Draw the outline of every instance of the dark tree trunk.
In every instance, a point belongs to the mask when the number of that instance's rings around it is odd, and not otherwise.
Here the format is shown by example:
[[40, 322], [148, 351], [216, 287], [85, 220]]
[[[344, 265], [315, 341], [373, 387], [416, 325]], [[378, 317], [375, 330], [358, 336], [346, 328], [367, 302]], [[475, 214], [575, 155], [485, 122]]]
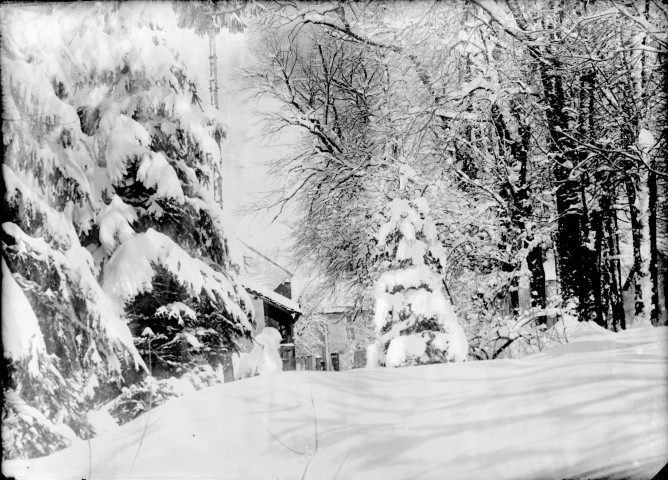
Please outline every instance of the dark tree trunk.
[[608, 267], [605, 262], [604, 249], [604, 226], [599, 212], [592, 213], [592, 227], [595, 232], [596, 267], [595, 269], [597, 276], [595, 280], [594, 297], [596, 316], [596, 323], [607, 328], [607, 322], [609, 306], [609, 295], [607, 295], [608, 277]]
[[633, 280], [635, 305], [635, 315], [641, 315], [644, 310], [643, 298], [641, 285], [642, 271], [641, 241], [642, 229], [642, 225], [640, 221], [640, 212], [637, 206], [637, 196], [635, 182], [631, 177], [627, 177], [625, 184], [629, 207], [631, 225], [633, 252], [633, 265], [632, 270], [634, 274]]
[[621, 287], [621, 273], [618, 229], [616, 213], [608, 202], [607, 218], [609, 223], [608, 230], [608, 255], [610, 267], [609, 267], [611, 275], [610, 280], [610, 301], [612, 312], [612, 320], [611, 325], [613, 330], [617, 331], [626, 328]]
[[[658, 260], [657, 237], [657, 174], [650, 170], [648, 178], [649, 208], [648, 216], [650, 239], [650, 264], [649, 269], [651, 284], [651, 306], [652, 304], [651, 319], [652, 325], [656, 326], [658, 325], [660, 309], [658, 291]], [[652, 161], [650, 166], [655, 167], [655, 162]]]
[[[525, 233], [525, 237], [522, 241], [522, 248], [527, 248], [534, 238], [533, 233], [526, 231], [527, 219], [532, 214], [532, 208], [530, 204], [530, 188], [528, 178], [529, 147], [531, 139], [531, 128], [529, 124], [522, 121], [522, 113], [519, 106], [515, 105], [511, 109], [511, 113], [519, 125], [518, 130], [518, 139], [512, 136], [497, 105], [492, 105], [492, 120], [499, 140], [500, 154], [504, 156], [507, 162], [519, 168], [519, 179], [515, 185], [508, 181], [505, 196], [510, 210], [509, 214], [514, 230]], [[528, 252], [526, 260], [528, 268], [531, 274], [530, 285], [531, 306], [543, 308], [546, 306], [545, 293], [545, 276], [543, 264], [543, 249], [539, 246], [535, 246]]]
[[[557, 186], [557, 206], [558, 222], [556, 236], [556, 243], [562, 294], [565, 301], [576, 300], [579, 304], [580, 320], [593, 320], [594, 313], [591, 308], [593, 296], [591, 273], [593, 269], [591, 265], [595, 260], [595, 253], [586, 248], [581, 229], [586, 222], [580, 195], [580, 180], [572, 176], [573, 167], [578, 163], [579, 156], [572, 141], [564, 133], [570, 130], [567, 115], [563, 108], [567, 106], [561, 73], [562, 67], [556, 55], [551, 52], [547, 46], [541, 47], [527, 43], [527, 47], [536, 64], [540, 76], [546, 108], [546, 117], [549, 131], [550, 149], [554, 156], [553, 176]], [[508, 6], [519, 27], [529, 34], [529, 26], [516, 0], [507, 0]]]

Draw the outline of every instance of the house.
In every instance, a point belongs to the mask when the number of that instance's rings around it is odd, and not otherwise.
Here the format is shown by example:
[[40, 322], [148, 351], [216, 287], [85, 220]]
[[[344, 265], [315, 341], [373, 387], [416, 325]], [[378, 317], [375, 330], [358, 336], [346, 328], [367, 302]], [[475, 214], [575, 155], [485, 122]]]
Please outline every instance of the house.
[[[263, 253], [244, 242], [238, 239], [243, 252], [243, 266], [240, 281], [250, 296], [255, 314], [256, 328], [254, 333], [259, 333], [266, 327], [276, 328], [281, 334], [282, 339], [280, 349], [280, 353], [283, 360], [283, 370], [296, 370], [296, 359], [294, 341], [294, 324], [302, 313], [297, 301], [292, 300], [292, 289], [291, 280], [294, 274], [286, 269]], [[253, 342], [246, 342], [243, 350], [250, 350]]]
[[366, 348], [372, 333], [368, 324], [369, 320], [368, 315], [359, 315], [355, 319], [352, 307], [331, 307], [313, 314], [309, 320], [318, 324], [317, 330], [321, 347], [316, 349], [316, 354], [299, 349], [297, 351], [297, 368], [305, 370], [332, 370], [337, 371], [364, 367], [366, 363]]
[[256, 321], [256, 333], [261, 331], [266, 327], [274, 327], [281, 333], [282, 341], [280, 347], [280, 352], [283, 362], [283, 370], [296, 370], [296, 360], [294, 338], [294, 324], [301, 314], [300, 306], [291, 297], [291, 284], [289, 280], [283, 282], [273, 290], [248, 278], [242, 278], [241, 282], [251, 297]]

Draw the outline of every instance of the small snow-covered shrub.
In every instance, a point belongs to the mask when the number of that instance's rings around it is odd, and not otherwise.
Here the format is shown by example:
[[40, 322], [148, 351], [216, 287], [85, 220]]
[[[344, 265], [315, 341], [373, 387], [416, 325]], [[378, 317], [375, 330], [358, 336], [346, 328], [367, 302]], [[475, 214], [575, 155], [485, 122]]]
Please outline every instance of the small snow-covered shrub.
[[13, 405], [7, 404], [2, 407], [2, 443], [3, 455], [7, 459], [33, 458], [47, 455], [68, 446], [69, 442], [60, 434], [55, 432], [44, 423], [37, 420], [34, 416], [30, 416], [19, 413]]
[[148, 410], [164, 403], [169, 399], [178, 396], [170, 382], [157, 380], [153, 377], [147, 377], [139, 383], [123, 388], [122, 394], [113, 402], [109, 409], [109, 413], [122, 425], [134, 419]]
[[221, 366], [216, 371], [208, 364], [202, 364], [196, 366], [185, 374], [181, 379], [186, 380], [190, 383], [195, 390], [198, 390], [223, 383], [224, 383], [224, 377]]
[[72, 440], [76, 439], [76, 435], [70, 428], [63, 424], [55, 425], [36, 409], [22, 402], [18, 396], [12, 391], [13, 395], [7, 395], [2, 409], [2, 443], [3, 455], [5, 459], [33, 458], [47, 455], [70, 445]]
[[140, 382], [124, 388], [120, 396], [113, 400], [107, 409], [113, 418], [117, 420], [119, 424], [123, 424], [160, 405], [172, 398], [178, 397], [190, 392], [224, 383], [224, 378], [222, 368], [215, 370], [207, 363], [195, 366], [180, 377], [170, 377], [159, 379], [152, 376], [146, 377]]
[[445, 295], [442, 276], [445, 264], [445, 256], [435, 227], [429, 216], [429, 208], [424, 198], [409, 200], [396, 197], [389, 205], [386, 212], [387, 221], [380, 229], [378, 236], [379, 261], [385, 270], [375, 283], [375, 322], [378, 338], [375, 352], [368, 353], [368, 359], [375, 357], [380, 364], [391, 367], [444, 362], [466, 361], [468, 353], [468, 343], [464, 332], [449, 301]]

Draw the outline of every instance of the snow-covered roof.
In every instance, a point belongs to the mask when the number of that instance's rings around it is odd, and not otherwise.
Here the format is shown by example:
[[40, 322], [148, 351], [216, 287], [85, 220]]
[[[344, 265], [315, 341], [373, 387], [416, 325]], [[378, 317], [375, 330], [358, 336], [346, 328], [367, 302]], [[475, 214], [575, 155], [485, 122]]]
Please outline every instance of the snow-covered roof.
[[246, 289], [247, 291], [260, 297], [264, 300], [272, 304], [289, 312], [301, 315], [302, 313], [300, 306], [297, 302], [282, 295], [248, 278], [242, 278], [241, 283]]

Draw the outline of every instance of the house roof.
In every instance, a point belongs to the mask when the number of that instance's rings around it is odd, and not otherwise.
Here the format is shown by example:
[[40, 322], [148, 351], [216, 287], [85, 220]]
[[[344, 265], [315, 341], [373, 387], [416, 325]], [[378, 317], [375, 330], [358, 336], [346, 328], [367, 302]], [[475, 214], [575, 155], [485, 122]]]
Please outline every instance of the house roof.
[[246, 278], [242, 278], [241, 283], [249, 292], [261, 298], [265, 301], [277, 307], [286, 311], [291, 314], [301, 315], [302, 313], [300, 306], [297, 302], [282, 295], [252, 280]]

